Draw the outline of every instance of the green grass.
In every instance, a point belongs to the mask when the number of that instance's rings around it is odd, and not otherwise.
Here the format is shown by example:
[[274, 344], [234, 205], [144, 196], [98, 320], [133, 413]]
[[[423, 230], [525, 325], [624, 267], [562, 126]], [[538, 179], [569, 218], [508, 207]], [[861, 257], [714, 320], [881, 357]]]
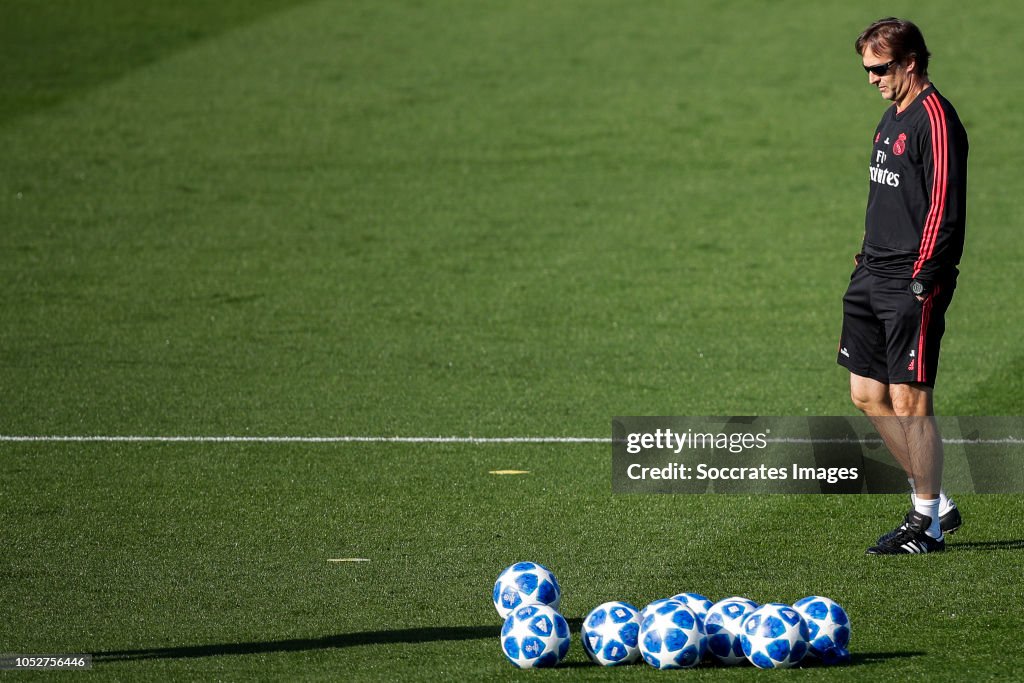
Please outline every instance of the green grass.
[[[10, 4], [0, 33], [0, 307], [0, 435], [608, 435], [612, 415], [850, 415], [845, 376], [834, 362], [842, 292], [861, 236], [868, 137], [884, 106], [867, 87], [851, 43], [866, 22], [889, 13], [910, 13], [929, 37], [935, 82], [957, 106], [971, 136], [970, 222], [959, 290], [948, 319], [937, 405], [944, 415], [1021, 414], [1024, 358], [1017, 339], [1024, 198], [1014, 171], [1021, 140], [1012, 2], [919, 7], [798, 2], [310, 2], [266, 2], [144, 8], [128, 2]], [[878, 561], [862, 557], [865, 543], [897, 520], [906, 499], [868, 496], [611, 496], [608, 448], [602, 445], [1, 443], [0, 652], [95, 652], [95, 675], [112, 679], [511, 678], [487, 595], [500, 569], [518, 559], [536, 559], [558, 572], [570, 620], [606, 599], [645, 601], [683, 590], [791, 601], [810, 593], [833, 595], [854, 618], [853, 666], [797, 674], [828, 679], [1010, 677], [1023, 663], [1012, 644], [1020, 628], [1022, 526], [1015, 496], [960, 496], [967, 523], [944, 556]], [[605, 672], [584, 666], [578, 640], [560, 677], [630, 678], [659, 675], [641, 667]], [[701, 679], [759, 679], [756, 670], [692, 671]], [[530, 469], [526, 477], [493, 477], [489, 469]], [[330, 557], [368, 557], [369, 564], [331, 564]]]
[[252, 22], [282, 7], [277, 0], [224, 1], [212, 5], [198, 0], [179, 0], [173, 3], [137, 3], [130, 0], [105, 0], [101, 3], [84, 3], [73, 0], [52, 0], [42, 4], [28, 0], [4, 0], [4, 20], [0, 29], [0, 123], [36, 112], [114, 80], [148, 64], [155, 63], [192, 44], [213, 38], [240, 25]]
[[[7, 545], [6, 584], [19, 590], [4, 594], [3, 612], [18, 616], [2, 639], [7, 650], [95, 652], [96, 671], [123, 679], [199, 676], [333, 678], [340, 674], [382, 678], [501, 677], [510, 672], [497, 647], [498, 620], [487, 597], [495, 575], [513, 558], [542, 558], [557, 571], [565, 592], [563, 611], [573, 621], [604, 600], [625, 598], [638, 604], [685, 589], [791, 602], [813, 591], [838, 597], [848, 609], [854, 626], [854, 665], [840, 670], [808, 670], [807, 676], [834, 679], [925, 676], [937, 672], [1008, 673], [1014, 659], [1003, 651], [1024, 624], [1007, 606], [1021, 602], [1020, 533], [1006, 537], [1017, 499], [1005, 495], [961, 498], [969, 524], [944, 556], [882, 560], [862, 556], [866, 530], [873, 534], [903, 503], [895, 497], [760, 496], [608, 496], [608, 461], [604, 447], [570, 447], [555, 455], [546, 448], [373, 446], [339, 451], [338, 447], [218, 446], [215, 453], [178, 446], [98, 445], [52, 449], [61, 469], [43, 473], [37, 447], [9, 448], [4, 498], [17, 513], [4, 527], [18, 529]], [[748, 680], [755, 671], [711, 669], [698, 673], [705, 679]], [[635, 667], [603, 674], [605, 678], [657, 675], [653, 670]], [[487, 471], [511, 466], [532, 471], [524, 477], [493, 477]], [[367, 564], [328, 564], [335, 557], [367, 557]], [[568, 662], [583, 666], [583, 653], [576, 642]]]

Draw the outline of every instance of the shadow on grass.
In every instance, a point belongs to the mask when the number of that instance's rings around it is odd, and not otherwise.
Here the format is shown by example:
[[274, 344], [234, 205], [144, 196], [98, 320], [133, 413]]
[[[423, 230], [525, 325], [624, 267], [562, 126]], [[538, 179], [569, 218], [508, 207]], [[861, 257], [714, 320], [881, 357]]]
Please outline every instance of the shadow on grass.
[[[797, 667], [803, 669], [843, 669], [856, 666], [879, 664], [894, 660], [925, 656], [926, 652], [912, 651], [874, 653], [876, 652], [863, 652], [853, 651], [849, 663], [830, 666], [824, 664], [816, 658], [808, 654]], [[741, 667], [725, 665], [713, 660], [706, 660], [700, 664], [700, 669], [733, 669]], [[752, 668], [747, 664], [743, 664], [743, 667]]]
[[960, 552], [987, 551], [1010, 550], [1024, 550], [1024, 540], [1005, 540], [1003, 541], [986, 541], [955, 543], [949, 542], [946, 547], [947, 551]]
[[[851, 654], [850, 666], [857, 666], [884, 663], [893, 660], [925, 656], [927, 653], [918, 651], [908, 652], [887, 652], [881, 653], [852, 651]], [[843, 668], [841, 666], [836, 668]]]
[[[925, 656], [925, 652], [898, 652], [870, 653], [852, 652], [850, 663], [828, 667], [812, 657], [806, 657], [799, 666], [800, 669], [824, 669], [828, 668], [841, 669], [857, 666], [881, 664], [893, 660]], [[711, 659], [706, 659], [699, 664], [699, 669], [730, 669], [743, 668], [754, 669], [751, 665], [745, 663], [742, 667], [728, 666]], [[596, 670], [596, 665], [589, 661], [571, 661], [558, 664], [557, 669], [568, 669], [579, 668]], [[644, 661], [642, 659], [624, 666], [640, 668], [646, 668]]]
[[[289, 639], [251, 642], [193, 645], [113, 651], [93, 652], [96, 663], [158, 659], [182, 659], [232, 655], [244, 655], [342, 648], [367, 645], [408, 644], [498, 638], [501, 628], [496, 626], [431, 627], [361, 632], [304, 639]], [[568, 619], [571, 630], [579, 632], [583, 619]]]

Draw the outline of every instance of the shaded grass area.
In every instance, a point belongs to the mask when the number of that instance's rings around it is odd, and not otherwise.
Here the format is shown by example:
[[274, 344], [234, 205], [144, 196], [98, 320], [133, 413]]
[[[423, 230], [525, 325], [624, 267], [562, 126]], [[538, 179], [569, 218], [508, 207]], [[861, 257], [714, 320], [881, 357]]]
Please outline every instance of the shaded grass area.
[[30, 0], [5, 0], [3, 7], [3, 20], [0, 24], [0, 125], [81, 94], [97, 86], [128, 74], [134, 69], [157, 61], [200, 41], [212, 38], [235, 27], [256, 21], [283, 7], [279, 0], [228, 1], [213, 3], [191, 0], [169, 3], [141, 3], [128, 0], [104, 0], [100, 2], [78, 2], [74, 0], [55, 0], [41, 3]]

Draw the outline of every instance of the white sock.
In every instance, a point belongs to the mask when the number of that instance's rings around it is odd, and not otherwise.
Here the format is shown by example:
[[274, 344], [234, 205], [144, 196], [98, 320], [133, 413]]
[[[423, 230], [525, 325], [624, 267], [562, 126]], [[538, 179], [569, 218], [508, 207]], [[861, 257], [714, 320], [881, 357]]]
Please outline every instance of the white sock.
[[[945, 514], [955, 506], [955, 502], [949, 497], [947, 495], [944, 489], [940, 489], [939, 496], [939, 515], [941, 516]], [[914, 478], [908, 478], [908, 482], [911, 488], [912, 492], [911, 496], [913, 505], [916, 505], [916, 490]]]
[[955, 503], [947, 495], [944, 490], [940, 490], [939, 497], [939, 514], [940, 516], [947, 513], [951, 509], [955, 507]]
[[929, 499], [925, 499], [915, 496], [914, 499], [914, 507], [917, 512], [930, 518], [930, 525], [926, 531], [927, 535], [936, 539], [941, 539], [942, 535], [939, 523], [939, 498]]

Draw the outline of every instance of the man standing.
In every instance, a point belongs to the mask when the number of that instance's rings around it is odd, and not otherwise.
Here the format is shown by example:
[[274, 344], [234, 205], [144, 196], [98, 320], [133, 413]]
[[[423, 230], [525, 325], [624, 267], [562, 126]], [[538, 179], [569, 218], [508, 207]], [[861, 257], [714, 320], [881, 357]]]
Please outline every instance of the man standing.
[[928, 76], [929, 53], [920, 30], [912, 22], [888, 17], [872, 24], [859, 36], [855, 44], [870, 82], [891, 105], [885, 112], [874, 134], [864, 240], [844, 301], [844, 316], [838, 362], [850, 371], [851, 401], [869, 417], [911, 483], [913, 506], [900, 526], [878, 539], [867, 554], [933, 553], [945, 549], [944, 534], [954, 532], [961, 524], [960, 512], [942, 490], [943, 445], [933, 415], [933, 392], [945, 315], [953, 294], [964, 243], [968, 144], [967, 135], [953, 107], [932, 85]]

